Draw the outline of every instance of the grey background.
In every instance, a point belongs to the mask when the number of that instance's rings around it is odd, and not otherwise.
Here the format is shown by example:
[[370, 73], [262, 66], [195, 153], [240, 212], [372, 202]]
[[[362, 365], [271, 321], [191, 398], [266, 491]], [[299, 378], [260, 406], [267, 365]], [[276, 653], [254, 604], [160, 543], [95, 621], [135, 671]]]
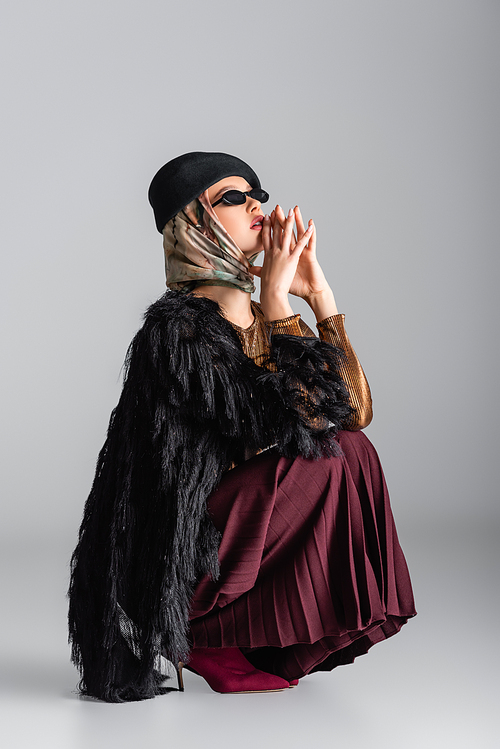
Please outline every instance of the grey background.
[[[123, 0], [19, 0], [4, 3], [0, 36], [2, 63], [2, 290], [2, 485], [1, 534], [3, 631], [0, 652], [4, 714], [0, 730], [9, 747], [135, 746], [165, 740], [219, 746], [299, 746], [329, 743], [341, 746], [496, 747], [493, 705], [497, 705], [498, 539], [499, 517], [497, 476], [499, 105], [499, 4], [493, 0], [352, 1], [179, 3]], [[254, 166], [272, 199], [287, 208], [296, 203], [317, 224], [319, 255], [373, 390], [375, 417], [367, 432], [380, 453], [390, 487], [398, 529], [413, 576], [419, 616], [392, 639], [349, 668], [310, 677], [288, 694], [222, 697], [188, 674], [188, 691], [136, 705], [111, 706], [77, 698], [65, 640], [67, 566], [109, 415], [119, 396], [122, 358], [146, 306], [164, 291], [162, 246], [145, 196], [150, 179], [162, 163], [187, 150], [221, 150], [236, 154]], [[294, 306], [312, 324], [310, 313], [294, 300]]]

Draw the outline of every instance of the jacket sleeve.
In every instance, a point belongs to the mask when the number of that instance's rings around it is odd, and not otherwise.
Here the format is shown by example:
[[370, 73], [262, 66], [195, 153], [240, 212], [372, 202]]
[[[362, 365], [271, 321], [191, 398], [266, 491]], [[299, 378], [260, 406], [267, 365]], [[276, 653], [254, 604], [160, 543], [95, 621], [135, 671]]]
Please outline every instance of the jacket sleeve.
[[266, 413], [273, 425], [278, 449], [282, 454], [292, 457], [299, 454], [309, 458], [340, 454], [338, 444], [333, 438], [352, 415], [347, 388], [338, 372], [345, 355], [342, 350], [316, 338], [284, 333], [283, 326], [274, 327], [272, 322], [269, 327], [270, 343], [270, 355], [266, 367], [268, 371], [260, 375], [259, 381], [265, 392], [263, 398], [266, 404]]
[[349, 400], [353, 410], [352, 416], [344, 426], [345, 430], [354, 431], [366, 428], [371, 422], [373, 414], [370, 388], [365, 374], [347, 334], [344, 323], [345, 315], [336, 314], [317, 323], [320, 338], [325, 341], [343, 350], [347, 356], [340, 362], [339, 373], [346, 384], [349, 394]]
[[[365, 374], [346, 332], [344, 323], [345, 315], [337, 314], [318, 322], [317, 326], [320, 339], [345, 353], [337, 359], [337, 370], [346, 386], [349, 397], [349, 403], [352, 408], [351, 416], [341, 425], [343, 429], [351, 431], [363, 429], [369, 425], [372, 419], [372, 402], [370, 390]], [[314, 333], [298, 314], [266, 324], [267, 330], [274, 335], [281, 335], [285, 334], [303, 337], [315, 337]]]

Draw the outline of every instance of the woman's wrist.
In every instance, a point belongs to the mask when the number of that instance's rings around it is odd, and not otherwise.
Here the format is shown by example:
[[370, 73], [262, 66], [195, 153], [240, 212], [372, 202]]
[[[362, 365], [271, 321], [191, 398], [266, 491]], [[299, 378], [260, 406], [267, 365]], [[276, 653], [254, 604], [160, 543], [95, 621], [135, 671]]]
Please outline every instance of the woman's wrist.
[[294, 314], [287, 297], [283, 298], [276, 298], [266, 299], [266, 297], [261, 295], [260, 303], [266, 321], [271, 322], [271, 321], [285, 319], [294, 315]]
[[319, 322], [327, 318], [338, 314], [338, 311], [332, 290], [329, 288], [326, 290], [316, 294], [312, 294], [304, 298], [312, 310], [315, 315], [317, 322]]

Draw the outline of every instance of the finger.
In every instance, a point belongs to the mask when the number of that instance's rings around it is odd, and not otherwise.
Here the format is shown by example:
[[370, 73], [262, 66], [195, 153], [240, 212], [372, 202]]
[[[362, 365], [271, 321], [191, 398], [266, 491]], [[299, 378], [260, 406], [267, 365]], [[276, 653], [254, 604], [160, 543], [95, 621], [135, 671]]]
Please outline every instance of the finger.
[[310, 240], [314, 232], [314, 226], [311, 220], [307, 229], [298, 240], [296, 246], [294, 250], [300, 255]]
[[285, 221], [285, 226], [282, 239], [282, 249], [290, 252], [292, 234], [293, 232], [294, 219], [295, 219], [293, 210], [290, 209]]
[[296, 207], [295, 205], [294, 212], [296, 227], [296, 233], [294, 232], [292, 236], [292, 249], [294, 248], [297, 242], [297, 238], [304, 233], [305, 229], [300, 211], [297, 205]]
[[274, 208], [269, 217], [270, 236], [271, 238], [270, 247], [272, 246], [273, 236], [273, 230], [275, 219], [275, 210]]
[[[309, 254], [309, 259], [316, 259], [316, 229], [313, 221], [309, 219], [308, 226], [309, 230], [312, 226], [312, 231], [309, 232], [309, 239], [308, 239], [305, 247]], [[307, 229], [304, 233], [305, 234], [307, 233]]]
[[[286, 225], [287, 218], [284, 213], [284, 212], [281, 208], [281, 206], [277, 206], [277, 214], [282, 228], [285, 229]], [[292, 250], [295, 246], [296, 242], [296, 236], [293, 230], [293, 221], [292, 223], [292, 232], [290, 240], [290, 246]]]
[[272, 226], [273, 230], [273, 240], [272, 245], [274, 250], [281, 250], [282, 238], [282, 231], [278, 217], [276, 213], [275, 214], [274, 221]]
[[276, 205], [276, 214], [281, 224], [284, 225], [285, 221], [286, 218], [283, 210], [280, 205]]
[[286, 217], [284, 212], [282, 208], [278, 205], [276, 208], [276, 217], [277, 215], [279, 221], [282, 228], [283, 229], [285, 228], [286, 224], [287, 217]]
[[276, 208], [276, 215], [278, 218], [280, 225], [283, 230], [286, 228], [287, 222], [292, 218], [292, 232], [290, 238], [290, 246], [292, 250], [295, 247], [296, 241], [295, 233], [293, 232], [293, 228], [294, 214], [291, 210], [287, 217], [279, 204]]
[[316, 259], [316, 228], [312, 220], [310, 220], [309, 225], [313, 227], [307, 247], [308, 251], [310, 251], [313, 258]]
[[[292, 221], [292, 225], [291, 244], [290, 244], [292, 251], [295, 246], [297, 239], [295, 232], [294, 230], [293, 232], [293, 223]], [[286, 219], [283, 210], [282, 213], [282, 224], [283, 228], [284, 228], [286, 221]], [[295, 214], [293, 210], [292, 211], [291, 215], [289, 212], [288, 216], [292, 215], [292, 216], [295, 221]]]
[[262, 231], [262, 240], [264, 251], [268, 251], [272, 246], [271, 231], [271, 221], [270, 217], [266, 214], [264, 218], [263, 226]]
[[252, 274], [259, 277], [261, 276], [262, 268], [261, 266], [250, 266], [249, 270], [251, 274]]
[[295, 209], [295, 219], [297, 227], [297, 236], [299, 236], [303, 235], [306, 229], [306, 228], [303, 221], [302, 215], [298, 206], [296, 206]]

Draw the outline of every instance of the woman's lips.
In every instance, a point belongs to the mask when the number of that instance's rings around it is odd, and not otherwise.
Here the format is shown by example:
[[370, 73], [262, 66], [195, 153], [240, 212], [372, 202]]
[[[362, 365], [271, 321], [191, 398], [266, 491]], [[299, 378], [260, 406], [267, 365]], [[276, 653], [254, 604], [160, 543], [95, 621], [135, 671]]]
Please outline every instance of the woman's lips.
[[254, 230], [261, 230], [262, 228], [263, 220], [264, 216], [260, 216], [255, 219], [251, 222], [250, 228]]

